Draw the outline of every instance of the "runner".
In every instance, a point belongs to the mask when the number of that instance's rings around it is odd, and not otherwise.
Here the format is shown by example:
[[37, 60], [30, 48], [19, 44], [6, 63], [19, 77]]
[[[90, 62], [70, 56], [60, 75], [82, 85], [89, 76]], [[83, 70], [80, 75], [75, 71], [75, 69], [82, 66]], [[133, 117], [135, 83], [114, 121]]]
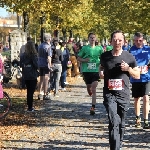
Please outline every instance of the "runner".
[[103, 52], [103, 51], [102, 47], [98, 46], [95, 46], [96, 36], [94, 33], [89, 33], [88, 37], [89, 43], [89, 45], [85, 46], [84, 45], [80, 51], [79, 50], [78, 57], [78, 61], [82, 62], [82, 70], [83, 78], [87, 87], [88, 94], [91, 96], [92, 96], [92, 106], [90, 110], [90, 114], [93, 115], [95, 114], [96, 95], [96, 88], [98, 84], [99, 78], [100, 80], [99, 73], [98, 74], [99, 70], [100, 57]]
[[149, 64], [150, 56], [150, 47], [149, 47], [143, 43], [143, 34], [139, 32], [136, 32], [134, 36], [134, 46], [131, 47], [130, 52], [135, 58], [137, 62], [138, 67], [139, 65], [141, 76], [140, 74], [140, 79], [135, 79], [131, 78], [132, 88], [132, 97], [134, 97], [134, 105], [136, 118], [135, 121], [135, 127], [139, 128], [140, 126], [141, 128], [140, 106], [141, 108], [140, 101], [142, 96], [143, 98], [143, 110], [144, 124], [143, 128], [145, 129], [149, 128], [148, 118], [149, 110], [149, 103], [150, 85], [150, 70], [147, 65]]
[[130, 98], [129, 79], [130, 75], [134, 78], [139, 79], [140, 77], [140, 72], [138, 68], [136, 66], [136, 61], [134, 57], [129, 53], [127, 51], [123, 51], [122, 48], [124, 41], [124, 35], [122, 31], [116, 30], [118, 31], [114, 31], [111, 35], [111, 43], [113, 47], [113, 51], [108, 51], [104, 53], [101, 55], [100, 76], [103, 76], [103, 70], [101, 69], [104, 69], [104, 82], [103, 95], [104, 99], [103, 103], [105, 107], [108, 114], [109, 124], [109, 136], [110, 150], [121, 150], [122, 146], [123, 137], [125, 129], [125, 121], [126, 113], [129, 107]]

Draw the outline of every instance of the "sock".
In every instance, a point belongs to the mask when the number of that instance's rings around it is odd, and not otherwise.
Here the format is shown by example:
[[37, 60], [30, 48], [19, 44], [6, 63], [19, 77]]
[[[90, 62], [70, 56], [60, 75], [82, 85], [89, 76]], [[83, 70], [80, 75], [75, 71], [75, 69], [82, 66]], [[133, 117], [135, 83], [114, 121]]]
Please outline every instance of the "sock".
[[92, 104], [92, 107], [95, 108], [95, 105]]
[[140, 116], [136, 116], [136, 119], [140, 119], [141, 117]]

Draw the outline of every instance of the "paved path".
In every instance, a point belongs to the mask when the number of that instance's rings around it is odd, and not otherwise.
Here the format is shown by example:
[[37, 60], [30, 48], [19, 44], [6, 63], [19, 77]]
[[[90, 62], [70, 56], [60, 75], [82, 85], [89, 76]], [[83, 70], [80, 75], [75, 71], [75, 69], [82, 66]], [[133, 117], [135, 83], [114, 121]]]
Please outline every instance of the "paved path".
[[[76, 83], [74, 85], [70, 85], [69, 91], [65, 92], [61, 92], [59, 98], [55, 98], [52, 96], [52, 101], [45, 101], [41, 102], [41, 106], [38, 111], [31, 114], [26, 112], [23, 114], [25, 118], [28, 118], [27, 121], [19, 126], [14, 125], [14, 129], [11, 133], [8, 138], [2, 138], [2, 142], [6, 149], [21, 150], [37, 150], [35, 149], [44, 150], [109, 150], [108, 137], [107, 119], [107, 115], [104, 107], [102, 103], [102, 91], [103, 81], [99, 83], [97, 94], [96, 114], [90, 117], [89, 112], [91, 105], [91, 98], [87, 94], [84, 82], [83, 82], [82, 78], [78, 78]], [[131, 99], [131, 103], [127, 118], [126, 131], [124, 139], [123, 150], [150, 150], [150, 130], [146, 131], [142, 129], [138, 129], [134, 128], [134, 113], [133, 102]], [[19, 132], [17, 131], [19, 127]]]

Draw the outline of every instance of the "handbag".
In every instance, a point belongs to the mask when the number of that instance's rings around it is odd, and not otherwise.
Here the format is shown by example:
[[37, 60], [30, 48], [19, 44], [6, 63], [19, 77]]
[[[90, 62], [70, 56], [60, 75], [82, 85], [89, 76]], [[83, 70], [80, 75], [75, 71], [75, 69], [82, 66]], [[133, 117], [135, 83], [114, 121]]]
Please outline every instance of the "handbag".
[[72, 68], [72, 62], [70, 61], [67, 62], [67, 66], [68, 70], [70, 68]]
[[54, 64], [51, 68], [51, 72], [59, 72], [59, 68], [56, 66]]

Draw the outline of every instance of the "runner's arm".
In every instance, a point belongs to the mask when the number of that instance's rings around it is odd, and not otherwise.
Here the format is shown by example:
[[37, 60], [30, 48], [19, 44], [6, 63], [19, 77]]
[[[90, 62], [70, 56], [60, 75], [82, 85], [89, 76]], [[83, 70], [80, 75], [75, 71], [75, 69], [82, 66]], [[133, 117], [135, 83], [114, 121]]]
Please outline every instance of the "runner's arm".
[[140, 79], [140, 71], [138, 67], [133, 67], [135, 68], [130, 67], [126, 62], [122, 60], [121, 66], [121, 70], [124, 71], [128, 71], [130, 76], [134, 78], [135, 79]]
[[140, 71], [138, 67], [134, 67], [134, 68], [129, 67], [128, 70], [129, 73], [131, 77], [133, 77], [135, 79], [140, 79]]
[[81, 62], [89, 62], [90, 60], [91, 59], [87, 58], [84, 59], [78, 56], [77, 60]]

